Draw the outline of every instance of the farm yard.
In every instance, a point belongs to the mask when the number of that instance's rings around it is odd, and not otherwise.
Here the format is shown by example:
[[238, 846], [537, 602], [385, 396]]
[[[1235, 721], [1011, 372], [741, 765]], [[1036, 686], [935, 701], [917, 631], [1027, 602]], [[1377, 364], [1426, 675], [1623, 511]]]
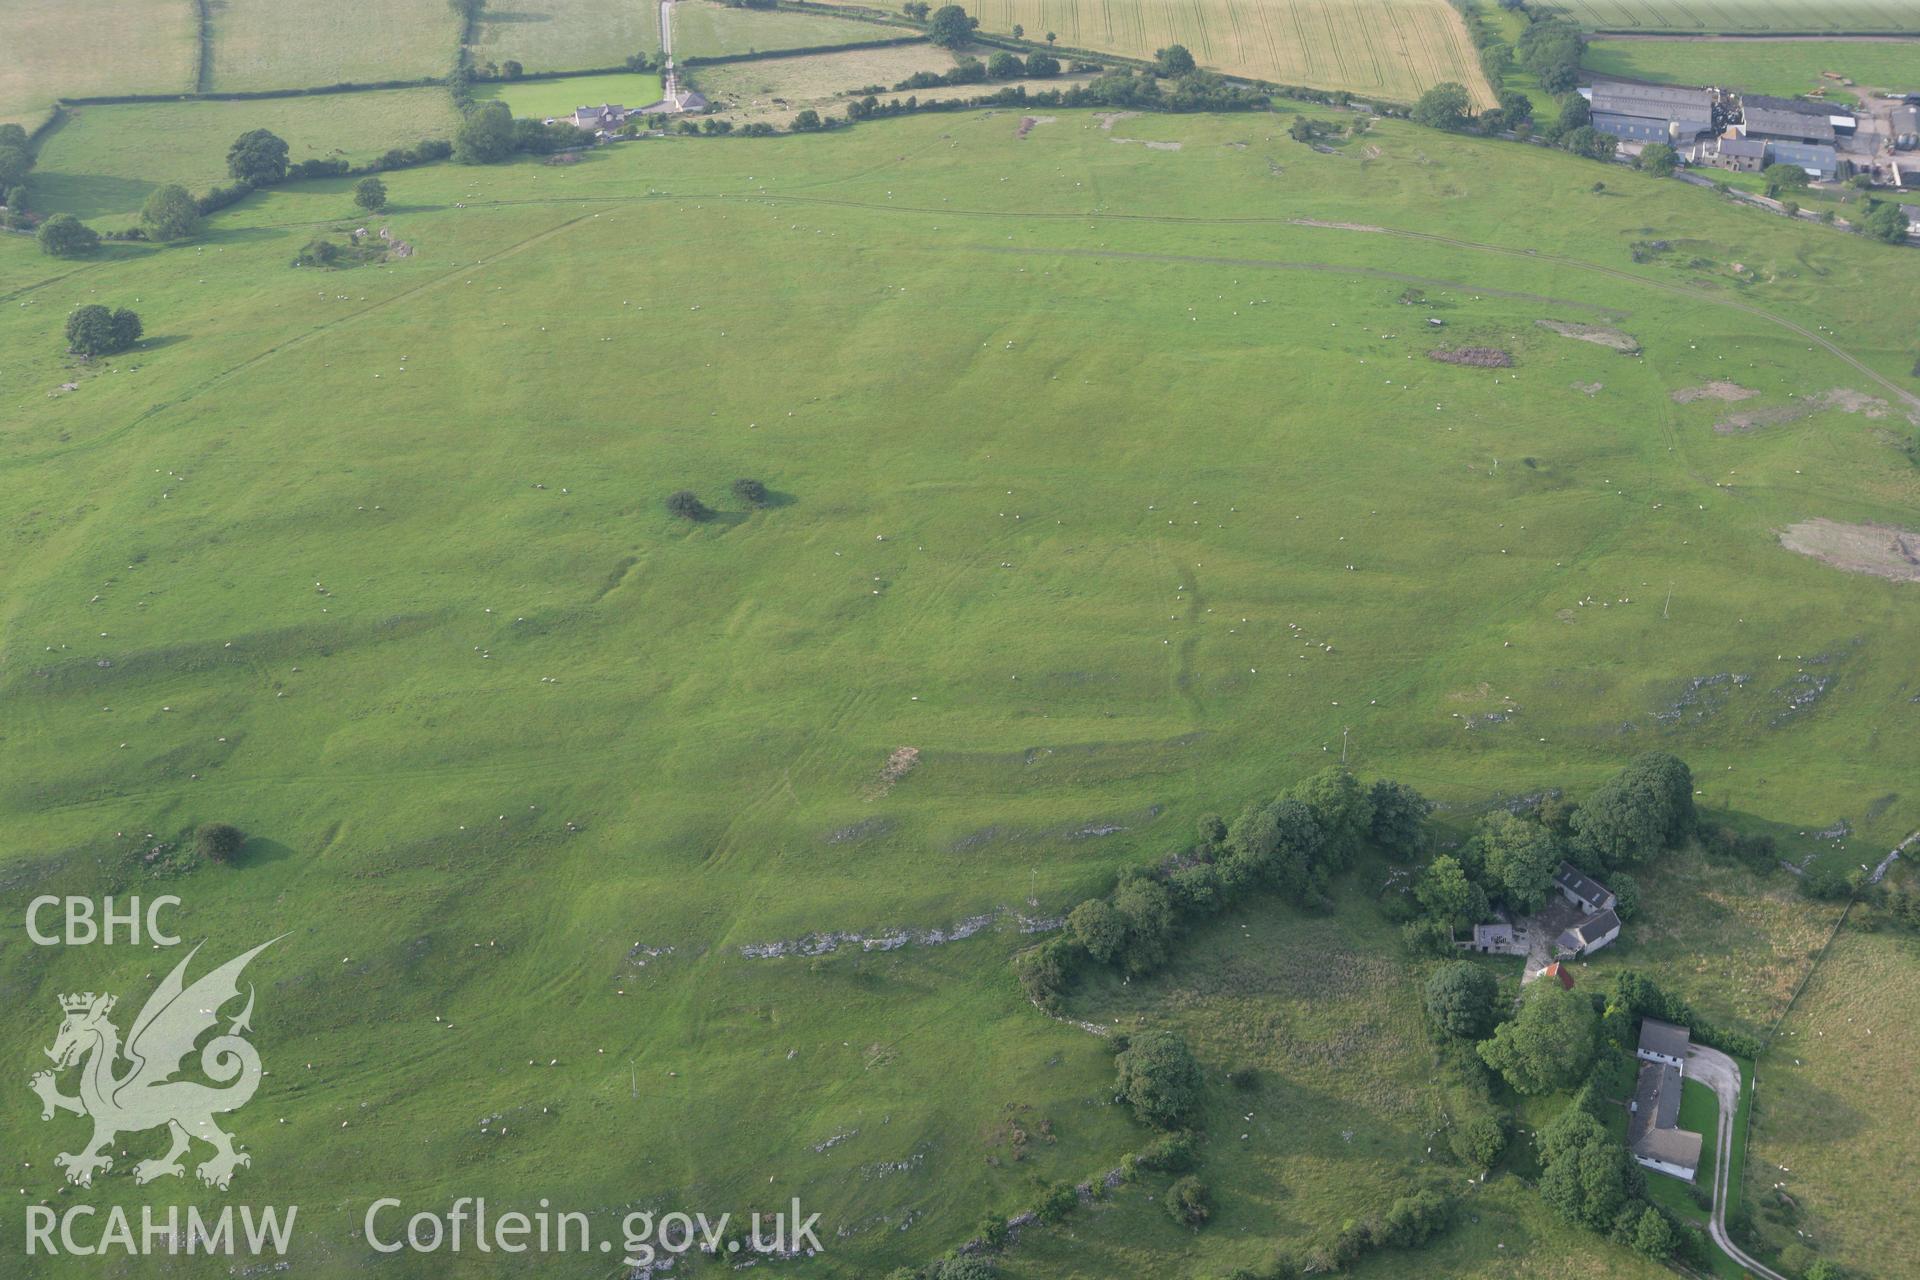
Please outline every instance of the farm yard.
[[[1744, 39], [1735, 41], [1642, 39], [1637, 38], [1598, 38], [1588, 42], [1581, 66], [1595, 75], [1674, 84], [1732, 86], [1745, 91], [1780, 96], [1793, 96], [1817, 91], [1852, 98], [1869, 88], [1902, 89], [1920, 81], [1920, 42], [1886, 42]], [[1855, 87], [1847, 88], [1823, 72], [1854, 81]]]
[[19, 123], [31, 129], [49, 114], [56, 98], [131, 93], [185, 93], [196, 87], [198, 36], [194, 5], [187, 0], [57, 0], [9, 0], [0, 7], [0, 114], [0, 123]]
[[[25, 237], [0, 237], [0, 390], [1, 807], [13, 880], [82, 892], [180, 892], [193, 937], [287, 938], [259, 992], [275, 1124], [248, 1113], [249, 1197], [305, 1204], [331, 1276], [447, 1276], [431, 1259], [375, 1257], [348, 1202], [375, 1168], [421, 1202], [542, 1195], [601, 1207], [636, 1194], [733, 1208], [797, 1194], [837, 1232], [808, 1274], [864, 1278], [930, 1259], [1046, 1184], [1098, 1176], [1145, 1137], [1116, 1107], [1105, 1041], [1031, 1009], [1005, 969], [1035, 927], [1187, 841], [1196, 823], [1341, 758], [1434, 795], [1449, 829], [1547, 785], [1582, 793], [1647, 748], [1685, 756], [1707, 811], [1779, 833], [1781, 858], [1847, 868], [1920, 826], [1903, 743], [1915, 715], [1913, 585], [1794, 552], [1780, 533], [1811, 520], [1913, 527], [1920, 259], [1622, 169], [1595, 192], [1587, 161], [1385, 121], [1323, 153], [1287, 137], [1288, 115], [1137, 115], [1054, 110], [913, 116], [813, 137], [649, 140], [590, 152], [573, 165], [428, 166], [384, 175], [407, 256], [334, 272], [288, 265], [306, 242], [358, 224], [345, 179], [277, 186], [217, 215], [195, 245], [119, 244], [53, 269]], [[1151, 1178], [1020, 1240], [1010, 1276], [1215, 1275], [1368, 1211], [1407, 1179], [1462, 1174], [1427, 1157], [1440, 1112], [1411, 963], [1373, 901], [1385, 867], [1367, 862], [1313, 914], [1257, 899], [1197, 931], [1162, 975], [1087, 985], [1067, 1014], [1104, 1026], [1178, 1025], [1207, 1072], [1218, 1220], [1201, 1235], [1172, 1224]], [[283, 127], [296, 157], [446, 135], [407, 92], [355, 121], [339, 113], [376, 95], [83, 110], [50, 138], [33, 181], [111, 226], [158, 180], [212, 181], [241, 128]], [[1579, 980], [1633, 964], [1743, 1028], [1778, 1015], [1831, 917], [1789, 886], [1686, 853], [1645, 877], [1642, 916]], [[1861, 1108], [1833, 1067], [1796, 1084], [1762, 1070], [1750, 1185], [1773, 1159], [1835, 1253], [1867, 1263], [1914, 1248], [1904, 1223], [1871, 1218], [1906, 1157], [1893, 1137], [1822, 1153], [1816, 1119]], [[1374, 1254], [1363, 1277], [1653, 1277], [1638, 1255], [1562, 1225], [1514, 1178], [1495, 1176], [1430, 1251]], [[892, 82], [948, 54], [917, 47], [714, 67], [748, 97]], [[26, 1017], [0, 1028], [0, 1051], [21, 1062], [44, 1050], [59, 992], [99, 987], [98, 958], [56, 950], [4, 969]], [[137, 302], [150, 339], [128, 355], [82, 363], [61, 352], [62, 318], [83, 301]], [[1785, 1025], [1833, 1031], [1901, 991], [1889, 949], [1830, 999], [1823, 967]], [[245, 862], [173, 873], [151, 859], [176, 831], [218, 818], [255, 834]], [[0, 1146], [45, 1148], [32, 1108], [0, 1109]], [[62, 1185], [40, 1158], [16, 1176], [36, 1200]], [[716, 509], [692, 523], [662, 509], [684, 487]], [[1498, 352], [1486, 368], [1429, 358], [1448, 347]], [[764, 504], [730, 496], [738, 476], [764, 478]], [[117, 1200], [165, 1203], [121, 1179]]]
[[1920, 32], [1920, 12], [1900, 0], [1555, 0], [1545, 7], [1584, 26], [1604, 31], [1692, 32], [1742, 34], [1784, 34]]
[[478, 41], [472, 51], [477, 62], [517, 60], [530, 72], [600, 69], [622, 65], [634, 53], [658, 54], [660, 47], [658, 5], [628, 0], [528, 0], [498, 9], [482, 9]]
[[445, 90], [420, 88], [252, 101], [191, 101], [74, 107], [43, 140], [39, 163], [29, 177], [30, 198], [43, 207], [94, 219], [132, 221], [153, 188], [177, 181], [199, 192], [229, 181], [225, 154], [235, 138], [252, 127], [269, 128], [288, 142], [291, 161], [340, 157], [356, 163], [372, 159], [390, 148], [411, 146], [425, 138], [449, 138], [458, 120]]
[[297, 6], [285, 0], [210, 0], [212, 55], [208, 88], [220, 92], [297, 88], [446, 76], [452, 66], [460, 34], [460, 18], [444, 0], [384, 0]]
[[1059, 45], [1150, 60], [1156, 49], [1178, 42], [1188, 47], [1201, 66], [1240, 76], [1410, 102], [1432, 84], [1450, 80], [1466, 85], [1477, 104], [1492, 105], [1492, 96], [1463, 22], [1445, 0], [1201, 0], [1180, 6], [1145, 0], [982, 0], [967, 11], [979, 18], [982, 31], [1006, 34], [1019, 24], [1031, 41], [1055, 31]]

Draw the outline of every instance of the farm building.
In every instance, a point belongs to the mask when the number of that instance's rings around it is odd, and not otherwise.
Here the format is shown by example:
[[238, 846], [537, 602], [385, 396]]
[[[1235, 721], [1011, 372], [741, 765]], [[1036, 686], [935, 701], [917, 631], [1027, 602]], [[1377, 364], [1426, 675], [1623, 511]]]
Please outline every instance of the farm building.
[[1891, 113], [1891, 129], [1895, 149], [1910, 150], [1920, 148], [1920, 106], [1906, 105], [1894, 109]]
[[1690, 164], [1739, 172], [1754, 173], [1764, 169], [1768, 161], [1768, 144], [1763, 140], [1753, 140], [1737, 137], [1720, 136], [1699, 142], [1686, 157]]
[[1772, 162], [1798, 166], [1813, 178], [1830, 181], [1837, 175], [1839, 161], [1835, 149], [1832, 145], [1805, 144], [1775, 141], [1770, 144]]
[[1651, 1018], [1643, 1018], [1637, 1054], [1640, 1059], [1657, 1064], [1668, 1065], [1684, 1071], [1684, 1061], [1690, 1045], [1690, 1032], [1688, 1028]]
[[1643, 1062], [1630, 1108], [1628, 1127], [1628, 1146], [1634, 1160], [1642, 1166], [1692, 1183], [1697, 1175], [1703, 1141], [1701, 1134], [1678, 1128], [1677, 1122], [1684, 1084], [1681, 1069], [1665, 1063]]
[[1455, 942], [1456, 947], [1482, 954], [1523, 955], [1527, 952], [1527, 943], [1511, 923], [1498, 922], [1474, 925], [1472, 939]]
[[1582, 93], [1590, 98], [1593, 128], [1624, 140], [1645, 142], [1688, 141], [1714, 128], [1714, 97], [1710, 90], [1601, 81]]
[[1568, 902], [1589, 913], [1595, 913], [1613, 908], [1616, 904], [1616, 897], [1602, 885], [1586, 876], [1570, 863], [1563, 860], [1554, 878], [1555, 888]]
[[595, 131], [617, 128], [624, 123], [630, 114], [624, 106], [617, 104], [603, 104], [597, 107], [591, 106], [579, 106], [564, 120], [578, 128]]
[[1760, 138], [1778, 142], [1831, 145], [1836, 137], [1834, 126], [1824, 112], [1817, 115], [1771, 107], [1753, 105], [1751, 99], [1743, 104], [1742, 131], [1747, 138]]
[[1563, 989], [1572, 990], [1575, 984], [1575, 980], [1571, 972], [1558, 960], [1546, 966], [1542, 971], [1542, 977], [1559, 982]]
[[1851, 137], [1857, 130], [1857, 117], [1850, 111], [1836, 105], [1802, 98], [1785, 98], [1755, 94], [1742, 94], [1741, 99], [1742, 107], [1749, 116], [1756, 110], [1768, 113], [1802, 116], [1814, 121], [1824, 121], [1833, 136]]
[[1588, 954], [1607, 946], [1619, 936], [1621, 922], [1614, 910], [1608, 909], [1588, 916], [1563, 931], [1556, 940], [1556, 948], [1561, 954], [1574, 956]]

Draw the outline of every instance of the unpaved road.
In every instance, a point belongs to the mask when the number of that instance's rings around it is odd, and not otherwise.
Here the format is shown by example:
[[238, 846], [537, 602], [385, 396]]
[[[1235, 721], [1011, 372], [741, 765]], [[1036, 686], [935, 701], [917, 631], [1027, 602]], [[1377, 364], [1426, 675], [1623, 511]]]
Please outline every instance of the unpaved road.
[[1737, 1264], [1765, 1280], [1787, 1280], [1781, 1274], [1759, 1263], [1737, 1247], [1725, 1232], [1725, 1218], [1729, 1189], [1734, 1126], [1737, 1115], [1741, 1080], [1739, 1067], [1730, 1057], [1716, 1050], [1695, 1044], [1689, 1047], [1685, 1068], [1686, 1074], [1711, 1087], [1720, 1101], [1714, 1171], [1713, 1205], [1709, 1223], [1710, 1235], [1715, 1244]]

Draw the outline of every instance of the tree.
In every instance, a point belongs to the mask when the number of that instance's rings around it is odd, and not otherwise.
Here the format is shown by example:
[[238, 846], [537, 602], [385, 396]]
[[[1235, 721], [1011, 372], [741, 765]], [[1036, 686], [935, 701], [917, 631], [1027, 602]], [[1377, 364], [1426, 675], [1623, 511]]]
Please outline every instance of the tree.
[[245, 834], [237, 827], [226, 823], [213, 822], [202, 825], [196, 830], [195, 839], [196, 848], [201, 855], [211, 861], [222, 863], [230, 862], [239, 852], [246, 840]]
[[1264, 884], [1297, 899], [1304, 894], [1311, 882], [1313, 865], [1326, 839], [1311, 810], [1298, 799], [1286, 798], [1265, 804], [1250, 805], [1233, 824], [1227, 835], [1228, 854], [1222, 871], [1232, 886], [1254, 883]]
[[184, 187], [177, 184], [167, 184], [155, 189], [144, 203], [141, 214], [142, 229], [150, 240], [169, 241], [187, 238], [197, 233], [202, 223], [202, 216], [194, 199]]
[[1011, 52], [1003, 50], [994, 53], [987, 62], [988, 74], [993, 79], [1006, 79], [1019, 78], [1025, 71], [1025, 62], [1021, 57]]
[[959, 48], [968, 41], [977, 24], [977, 20], [970, 18], [962, 7], [956, 4], [946, 4], [933, 11], [928, 23], [928, 38], [931, 43], [949, 49]]
[[1027, 56], [1025, 67], [1028, 76], [1036, 78], [1050, 78], [1059, 74], [1061, 66], [1058, 60], [1049, 55], [1036, 51]]
[[68, 350], [72, 353], [90, 357], [109, 353], [114, 350], [115, 337], [111, 312], [107, 307], [97, 304], [89, 304], [77, 308], [69, 314], [65, 329]]
[[357, 207], [369, 212], [377, 212], [385, 208], [388, 200], [388, 188], [379, 178], [370, 176], [357, 183], [354, 189], [354, 201]]
[[1559, 110], [1558, 134], [1563, 134], [1591, 124], [1591, 106], [1587, 99], [1576, 93], [1568, 93], [1556, 99]]
[[1640, 893], [1638, 882], [1634, 877], [1623, 872], [1617, 872], [1610, 875], [1608, 885], [1616, 899], [1614, 910], [1617, 916], [1624, 924], [1636, 916]]
[[230, 147], [227, 158], [229, 176], [246, 181], [256, 187], [272, 185], [285, 179], [288, 166], [288, 147], [286, 142], [268, 130], [255, 129], [241, 135]]
[[516, 80], [522, 77], [524, 70], [523, 64], [516, 60], [508, 59], [501, 64], [501, 77], [508, 80]]
[[1810, 180], [1804, 169], [1797, 165], [1785, 163], [1773, 163], [1761, 171], [1768, 196], [1779, 197], [1783, 192], [1803, 190], [1810, 185]]
[[908, 0], [902, 7], [903, 14], [916, 21], [926, 21], [931, 7], [925, 0]]
[[1639, 757], [1593, 793], [1574, 813], [1571, 820], [1575, 848], [1584, 856], [1611, 870], [1640, 860], [1657, 851], [1679, 845], [1692, 834], [1697, 824], [1691, 773], [1686, 764], [1668, 753], [1653, 752]]
[[1597, 1018], [1589, 997], [1553, 982], [1534, 983], [1518, 1017], [1498, 1027], [1491, 1038], [1481, 1042], [1477, 1050], [1488, 1065], [1500, 1073], [1515, 1090], [1524, 1094], [1539, 1094], [1572, 1087], [1583, 1077], [1597, 1049]]
[[1374, 843], [1397, 857], [1415, 857], [1424, 849], [1426, 841], [1425, 822], [1432, 812], [1433, 804], [1412, 786], [1381, 778], [1369, 787], [1368, 798], [1372, 808], [1370, 834]]
[[1317, 139], [1321, 131], [1319, 123], [1307, 116], [1297, 115], [1288, 124], [1288, 134], [1293, 140], [1306, 144], [1313, 144]]
[[1451, 1144], [1455, 1154], [1472, 1166], [1485, 1170], [1491, 1168], [1504, 1152], [1509, 1140], [1508, 1124], [1500, 1113], [1485, 1112], [1456, 1127], [1451, 1138]]
[[1333, 765], [1309, 777], [1290, 790], [1289, 795], [1305, 804], [1326, 836], [1319, 860], [1331, 870], [1342, 870], [1357, 856], [1371, 834], [1373, 812], [1369, 793], [1349, 771]]
[[1425, 990], [1425, 1008], [1432, 1022], [1449, 1036], [1478, 1041], [1491, 1033], [1497, 1020], [1498, 981], [1489, 970], [1465, 960], [1457, 960], [1440, 967], [1429, 977]]
[[1569, 130], [1560, 139], [1560, 145], [1570, 152], [1595, 160], [1610, 160], [1618, 149], [1618, 139], [1612, 135], [1604, 133], [1588, 125]]
[[1909, 236], [1911, 230], [1910, 219], [1899, 204], [1887, 201], [1873, 201], [1860, 223], [1866, 234], [1891, 244], [1902, 244]]
[[1048, 31], [1045, 36], [1046, 42], [1050, 47], [1056, 43], [1058, 34], [1052, 31]]
[[22, 182], [33, 165], [33, 158], [24, 146], [8, 145], [0, 145], [0, 188], [13, 186]]
[[1173, 44], [1156, 50], [1154, 56], [1154, 69], [1157, 75], [1167, 78], [1175, 78], [1192, 73], [1196, 68], [1196, 63], [1191, 53], [1184, 45]]
[[144, 331], [142, 322], [136, 313], [126, 308], [118, 308], [113, 311], [111, 319], [112, 350], [116, 352], [129, 349], [138, 342]]
[[1104, 899], [1090, 899], [1075, 906], [1066, 919], [1067, 934], [1083, 946], [1097, 963], [1110, 963], [1123, 954], [1127, 941], [1127, 921], [1113, 905]]
[[28, 149], [29, 136], [24, 126], [17, 123], [0, 124], [0, 146], [14, 147], [24, 151]]
[[1515, 90], [1502, 90], [1498, 95], [1499, 110], [1507, 126], [1512, 128], [1533, 118], [1534, 106], [1531, 98], [1525, 93]]
[[815, 131], [822, 127], [822, 121], [816, 110], [810, 108], [806, 108], [797, 113], [790, 127], [793, 132]]
[[1414, 122], [1427, 127], [1446, 130], [1459, 130], [1466, 123], [1470, 108], [1470, 99], [1465, 87], [1457, 82], [1447, 81], [1435, 85], [1423, 93], [1414, 106], [1411, 117]]
[[766, 486], [758, 480], [749, 478], [737, 478], [731, 484], [730, 491], [736, 499], [757, 508], [766, 506], [770, 499], [770, 493]]
[[1185, 1041], [1166, 1031], [1146, 1031], [1132, 1038], [1127, 1048], [1116, 1057], [1116, 1091], [1131, 1104], [1137, 1117], [1143, 1122], [1164, 1129], [1178, 1128], [1198, 1107], [1201, 1092], [1200, 1071]]
[[99, 246], [99, 235], [71, 214], [58, 212], [42, 223], [36, 237], [41, 250], [48, 255], [61, 258], [75, 258], [93, 253]]
[[1640, 166], [1644, 171], [1657, 177], [1670, 176], [1676, 169], [1678, 162], [1678, 154], [1674, 147], [1665, 143], [1652, 143], [1643, 147], [1640, 156]]
[[1673, 1254], [1680, 1244], [1680, 1236], [1666, 1215], [1656, 1206], [1649, 1204], [1639, 1216], [1631, 1237], [1631, 1247], [1644, 1256], [1657, 1261], [1664, 1261]]
[[1175, 916], [1172, 898], [1166, 886], [1146, 875], [1136, 873], [1123, 878], [1114, 896], [1114, 908], [1124, 920], [1126, 937], [1124, 959], [1127, 968], [1133, 973], [1147, 973], [1165, 963], [1175, 927]]
[[1024, 29], [1022, 25], [1016, 23], [1012, 28], [1011, 33], [1015, 39], [1024, 39]]
[[1206, 1185], [1193, 1175], [1185, 1175], [1171, 1184], [1166, 1193], [1165, 1206], [1168, 1213], [1178, 1222], [1191, 1227], [1203, 1225], [1211, 1215], [1210, 1193]]
[[703, 521], [711, 515], [711, 511], [692, 491], [683, 489], [670, 494], [666, 500], [666, 506], [671, 515], [694, 522]]
[[1568, 1151], [1547, 1166], [1538, 1184], [1542, 1199], [1564, 1219], [1599, 1232], [1608, 1232], [1638, 1197], [1645, 1182], [1623, 1146], [1603, 1136]]
[[513, 121], [506, 103], [489, 100], [480, 104], [466, 113], [456, 131], [453, 156], [456, 163], [472, 165], [497, 163], [507, 158], [513, 150]]
[[1416, 891], [1416, 897], [1429, 916], [1453, 929], [1469, 914], [1473, 887], [1468, 881], [1459, 861], [1449, 856], [1442, 855], [1434, 859], [1424, 871]]
[[1490, 889], [1523, 913], [1537, 911], [1547, 901], [1561, 856], [1560, 846], [1550, 831], [1537, 822], [1501, 810], [1488, 815], [1482, 822], [1478, 837], [1484, 874]]

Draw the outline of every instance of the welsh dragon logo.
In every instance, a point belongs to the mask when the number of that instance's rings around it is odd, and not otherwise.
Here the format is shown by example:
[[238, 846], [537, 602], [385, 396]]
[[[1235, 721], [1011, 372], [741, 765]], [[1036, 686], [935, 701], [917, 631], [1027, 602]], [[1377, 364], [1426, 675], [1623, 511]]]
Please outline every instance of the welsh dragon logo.
[[[226, 1190], [236, 1169], [252, 1162], [213, 1118], [242, 1108], [253, 1096], [263, 1073], [258, 1052], [242, 1033], [249, 1031], [255, 996], [249, 985], [244, 1009], [198, 1051], [199, 1070], [218, 1087], [178, 1078], [205, 1032], [217, 1029], [221, 1007], [240, 997], [238, 981], [243, 970], [274, 938], [185, 986], [184, 975], [198, 945], [162, 981], [134, 1021], [124, 1043], [109, 1016], [117, 1001], [113, 995], [88, 993], [60, 997], [64, 1019], [48, 1055], [56, 1070], [36, 1072], [30, 1084], [43, 1102], [43, 1121], [64, 1110], [94, 1120], [93, 1138], [77, 1152], [56, 1154], [55, 1161], [72, 1184], [90, 1187], [95, 1174], [113, 1168], [106, 1150], [119, 1135], [166, 1127], [172, 1143], [164, 1156], [139, 1162], [133, 1171], [137, 1184], [185, 1174], [181, 1159], [195, 1139], [214, 1147], [214, 1154], [195, 1169], [200, 1182]], [[78, 1065], [80, 1069], [78, 1096], [60, 1094], [56, 1075]]]

